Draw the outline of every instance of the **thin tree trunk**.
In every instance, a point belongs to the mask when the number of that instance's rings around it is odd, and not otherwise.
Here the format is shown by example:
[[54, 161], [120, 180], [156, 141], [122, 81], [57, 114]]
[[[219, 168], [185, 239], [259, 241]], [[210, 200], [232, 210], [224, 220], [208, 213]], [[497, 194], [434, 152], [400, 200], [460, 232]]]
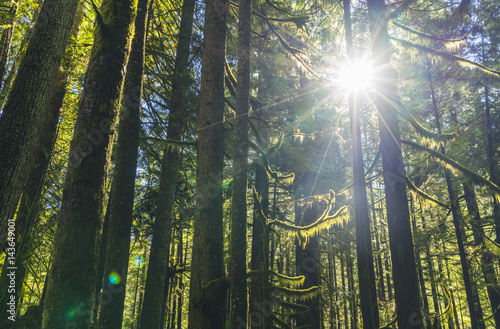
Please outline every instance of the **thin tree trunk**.
[[[168, 265], [176, 187], [179, 175], [180, 165], [180, 149], [173, 147], [166, 147], [163, 151], [162, 165], [158, 198], [158, 203], [151, 248], [150, 262], [148, 267], [144, 301], [143, 313], [141, 317], [140, 329], [158, 328], [160, 323], [164, 297], [163, 295], [165, 282], [165, 277], [168, 270]], [[172, 84], [171, 109], [168, 120], [167, 139], [180, 140], [185, 129], [185, 122], [184, 118], [186, 109], [185, 96], [189, 83], [189, 74], [188, 63], [193, 23], [195, 0], [185, 0], [183, 4], [176, 57]]]
[[355, 286], [354, 275], [353, 271], [354, 271], [353, 257], [351, 255], [351, 245], [349, 240], [348, 247], [348, 252], [346, 262], [346, 266], [348, 282], [348, 286], [350, 298], [349, 301], [351, 317], [351, 328], [358, 328], [358, 307], [357, 294], [357, 290]]
[[418, 323], [423, 323], [417, 273], [406, 188], [406, 177], [403, 167], [403, 161], [400, 143], [400, 134], [397, 109], [394, 105], [400, 103], [396, 91], [396, 73], [390, 62], [390, 54], [389, 35], [387, 29], [387, 16], [385, 0], [368, 0], [369, 21], [372, 38], [372, 52], [375, 59], [375, 66], [377, 73], [377, 80], [375, 86], [377, 93], [376, 104], [380, 118], [379, 123], [386, 202], [392, 265], [398, 328], [403, 329], [412, 328]]
[[[257, 209], [254, 209], [252, 231], [252, 240], [251, 261], [250, 265], [252, 271], [260, 270], [263, 262], [263, 238], [265, 219]], [[263, 315], [259, 307], [262, 303], [263, 296], [262, 285], [262, 275], [255, 275], [251, 277], [250, 285], [249, 312], [249, 320], [251, 328], [262, 328]], [[264, 167], [256, 162], [255, 189], [261, 198], [261, 205], [264, 216], [269, 216], [269, 186], [267, 173]], [[254, 204], [257, 202], [255, 199]]]
[[[388, 301], [391, 301], [393, 297], [392, 286], [391, 274], [390, 267], [390, 253], [386, 251], [384, 258], [384, 266], [386, 270], [385, 280], [386, 280], [387, 289], [388, 297]], [[387, 243], [387, 238], [386, 231], [383, 226], [382, 223], [384, 213], [383, 208], [380, 208], [380, 219], [382, 235], [382, 240], [385, 241], [385, 245], [387, 246], [388, 242]]]
[[[429, 273], [429, 278], [431, 286], [432, 300], [433, 300], [434, 312], [436, 315], [441, 313], [440, 312], [438, 298], [437, 286], [435, 276], [434, 264], [432, 260], [430, 249], [430, 244], [426, 242], [425, 249], [426, 257], [426, 261]], [[423, 214], [421, 213], [422, 228], [424, 232], [427, 230], [425, 218]]]
[[[457, 327], [457, 329], [460, 329], [460, 321], [459, 323], [458, 313], [455, 300], [453, 291], [451, 291], [451, 300], [453, 308], [454, 314], [455, 323]], [[453, 283], [452, 282], [450, 272], [450, 270], [448, 262], [445, 262], [448, 281], [449, 284]], [[444, 275], [441, 264], [440, 262], [440, 268], [441, 278], [443, 282], [444, 280]], [[446, 245], [444, 240], [443, 242], [443, 252], [445, 255], [446, 251]], [[460, 314], [462, 321], [462, 327], [464, 327], [462, 310], [460, 308]], [[454, 322], [449, 320], [450, 325], [449, 326], [450, 329], [454, 329], [452, 323]]]
[[[423, 272], [422, 264], [420, 254], [420, 250], [415, 249], [415, 256], [417, 264], [417, 268], [422, 299], [423, 301], [423, 311], [426, 321], [427, 328], [431, 328], [431, 323], [430, 316], [429, 305], [425, 283]], [[415, 215], [411, 215], [413, 233], [415, 234], [418, 230], [416, 222], [416, 218]], [[411, 213], [413, 214], [415, 213], [414, 206], [413, 198], [410, 196]]]
[[1, 88], [5, 76], [9, 54], [11, 47], [12, 39], [15, 26], [15, 17], [17, 13], [18, 5], [15, 1], [11, 1], [10, 5], [9, 18], [9, 26], [3, 30], [0, 39], [0, 86]]
[[370, 196], [372, 207], [372, 221], [374, 222], [375, 230], [375, 234], [377, 254], [376, 262], [378, 270], [378, 297], [381, 302], [386, 302], [385, 289], [384, 270], [383, 266], [381, 249], [382, 247], [380, 243], [380, 233], [383, 227], [380, 221], [377, 216], [377, 212], [375, 206], [375, 202], [372, 182], [369, 185], [370, 192]]
[[471, 222], [473, 229], [474, 245], [482, 247], [481, 264], [481, 268], [486, 285], [486, 287], [492, 310], [492, 314], [497, 328], [500, 328], [500, 289], [494, 264], [494, 256], [490, 250], [484, 245], [485, 241], [485, 233], [483, 227], [483, 221], [480, 214], [476, 195], [472, 183], [467, 181], [462, 183], [469, 216], [471, 216]]
[[[471, 270], [468, 259], [468, 255], [465, 249], [464, 237], [466, 239], [462, 222], [462, 216], [458, 199], [452, 183], [451, 172], [449, 169], [445, 168], [445, 178], [450, 201], [450, 208], [452, 215], [455, 232], [458, 246], [463, 278], [466, 292], [470, 315], [472, 329], [485, 329], [482, 310], [475, 284], [471, 279]], [[441, 134], [441, 129], [440, 118], [432, 79], [430, 69], [430, 65], [427, 61], [427, 77], [429, 82], [436, 127], [439, 134]], [[441, 153], [445, 155], [445, 146], [441, 143], [440, 148]]]
[[343, 297], [342, 303], [344, 306], [344, 327], [345, 329], [349, 329], [349, 322], [348, 301], [348, 287], [346, 286], [345, 279], [345, 268], [346, 268], [345, 264], [345, 260], [347, 257], [346, 253], [343, 258], [342, 255], [340, 260], [341, 270], [341, 278]]
[[230, 277], [231, 296], [230, 327], [246, 329], [247, 325], [247, 280], [246, 276], [247, 230], [247, 200], [248, 150], [248, 130], [250, 90], [251, 11], [251, 0], [240, 0], [239, 5], [238, 43], [237, 89], [236, 94], [236, 109], [233, 167], [232, 199], [230, 249], [231, 250]]
[[217, 329], [224, 328], [225, 313], [225, 298], [227, 285], [224, 268], [223, 238], [223, 199], [222, 195], [223, 161], [223, 137], [224, 91], [225, 50], [226, 34], [226, 16], [228, 5], [225, 0], [207, 0], [205, 12], [204, 47], [202, 62], [198, 136], [198, 148], [196, 210], [194, 225], [194, 230], [191, 273], [189, 315], [189, 329]]
[[44, 306], [43, 329], [54, 329], [75, 326], [82, 328], [89, 328], [91, 322], [95, 300], [96, 259], [95, 255], [96, 239], [102, 220], [102, 197], [113, 126], [121, 94], [133, 23], [136, 12], [136, 0], [104, 0], [98, 15], [98, 22], [83, 91], [72, 141], [58, 224], [54, 240], [54, 246], [46, 299]]

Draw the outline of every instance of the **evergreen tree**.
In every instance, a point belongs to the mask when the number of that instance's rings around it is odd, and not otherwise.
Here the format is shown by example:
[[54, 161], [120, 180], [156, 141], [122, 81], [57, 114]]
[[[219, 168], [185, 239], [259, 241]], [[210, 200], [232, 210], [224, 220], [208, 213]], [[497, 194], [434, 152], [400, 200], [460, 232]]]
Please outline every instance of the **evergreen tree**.
[[121, 94], [125, 68], [128, 59], [129, 47], [133, 24], [136, 13], [137, 1], [125, 1], [105, 0], [96, 12], [97, 27], [91, 56], [85, 79], [84, 91], [80, 104], [73, 138], [71, 142], [69, 160], [52, 256], [52, 263], [48, 278], [47, 296], [44, 305], [42, 328], [64, 328], [68, 326], [90, 327], [95, 302], [96, 259], [95, 255], [96, 239], [101, 223], [102, 205], [109, 146], [112, 139], [112, 131]]

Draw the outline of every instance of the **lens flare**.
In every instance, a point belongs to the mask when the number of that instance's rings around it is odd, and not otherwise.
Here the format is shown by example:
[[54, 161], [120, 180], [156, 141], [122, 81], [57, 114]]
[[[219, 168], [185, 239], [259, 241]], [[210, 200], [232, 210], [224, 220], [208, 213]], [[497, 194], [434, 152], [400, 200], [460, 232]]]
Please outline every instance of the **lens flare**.
[[116, 285], [120, 283], [121, 281], [121, 277], [118, 273], [114, 272], [112, 272], [109, 277], [109, 282], [112, 284]]
[[133, 258], [133, 262], [137, 267], [141, 267], [143, 266], [145, 262], [143, 257], [139, 255], [138, 255]]

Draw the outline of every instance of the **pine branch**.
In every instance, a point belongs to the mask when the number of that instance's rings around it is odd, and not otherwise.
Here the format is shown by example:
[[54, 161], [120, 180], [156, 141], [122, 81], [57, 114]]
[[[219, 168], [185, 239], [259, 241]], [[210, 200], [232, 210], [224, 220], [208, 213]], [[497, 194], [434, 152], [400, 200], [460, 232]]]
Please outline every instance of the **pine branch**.
[[414, 193], [416, 197], [425, 203], [426, 200], [434, 203], [438, 205], [447, 209], [450, 207], [440, 201], [436, 198], [431, 196], [420, 189], [416, 186], [414, 184], [407, 176], [406, 181], [407, 179], [407, 185], [410, 191]]
[[443, 38], [425, 33], [404, 25], [400, 23], [394, 21], [393, 24], [398, 27], [406, 31], [416, 35], [423, 38], [430, 39], [436, 41], [446, 42], [448, 43], [455, 42], [459, 42], [465, 40], [472, 30], [471, 28], [465, 35], [458, 39], [449, 39]]
[[466, 64], [476, 67], [485, 72], [500, 77], [500, 71], [494, 70], [487, 67], [481, 64], [463, 57], [462, 57], [438, 50], [424, 46], [408, 41], [392, 36], [390, 38], [406, 47], [413, 48], [447, 59], [451, 61], [455, 61]]
[[479, 185], [488, 187], [492, 192], [496, 194], [497, 198], [500, 197], [500, 187], [495, 184], [487, 179], [469, 169], [448, 157], [440, 152], [434, 150], [424, 146], [411, 141], [405, 140], [401, 140], [401, 143], [408, 145], [420, 150], [428, 153], [435, 159], [444, 164], [447, 168], [458, 171], [470, 178], [477, 184]]

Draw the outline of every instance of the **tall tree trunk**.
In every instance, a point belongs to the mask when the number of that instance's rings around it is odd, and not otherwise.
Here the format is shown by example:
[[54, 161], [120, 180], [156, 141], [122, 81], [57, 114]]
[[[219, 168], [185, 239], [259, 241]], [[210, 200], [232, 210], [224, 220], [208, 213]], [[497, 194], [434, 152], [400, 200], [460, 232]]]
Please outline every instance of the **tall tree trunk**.
[[207, 0], [205, 12], [204, 45], [202, 63], [198, 136], [198, 164], [196, 181], [197, 186], [191, 273], [189, 315], [189, 329], [217, 329], [224, 328], [225, 308], [225, 298], [227, 283], [225, 278], [223, 244], [223, 199], [222, 195], [223, 161], [223, 137], [224, 91], [225, 50], [226, 34], [226, 17], [228, 6], [226, 0]]
[[[367, 199], [363, 160], [363, 156], [359, 115], [361, 95], [354, 90], [349, 90], [349, 102], [350, 126], [351, 131], [353, 174], [353, 184], [356, 231], [356, 246], [360, 301], [362, 316], [363, 328], [372, 329], [379, 328], [379, 318], [377, 294], [377, 287], [375, 280], [369, 212]], [[346, 33], [347, 52], [350, 60], [354, 60], [354, 55], [351, 16], [351, 12], [350, 8], [351, 4], [351, 0], [343, 0], [345, 29]]]
[[345, 270], [346, 266], [345, 266], [347, 255], [347, 250], [342, 256], [341, 254], [340, 264], [342, 289], [343, 297], [342, 303], [340, 303], [344, 305], [343, 312], [344, 310], [344, 327], [345, 329], [349, 329], [349, 322], [348, 301], [348, 295], [349, 293], [348, 288], [345, 282], [346, 271]]
[[387, 16], [385, 0], [368, 0], [369, 21], [372, 38], [372, 52], [375, 59], [375, 67], [378, 76], [375, 87], [377, 93], [376, 104], [380, 117], [379, 123], [385, 193], [394, 285], [398, 328], [403, 329], [414, 327], [418, 323], [423, 323], [417, 273], [406, 188], [406, 180], [400, 143], [400, 132], [398, 124], [398, 115], [396, 105], [399, 101], [396, 91], [396, 71], [391, 67], [389, 37], [387, 26]]
[[351, 244], [349, 239], [348, 243], [348, 247], [346, 263], [346, 267], [348, 283], [348, 288], [350, 297], [349, 298], [350, 313], [351, 327], [353, 329], [358, 327], [358, 311], [357, 290], [355, 285], [354, 276], [354, 272], [353, 274], [354, 269], [353, 258], [351, 254]]
[[0, 92], [0, 109], [3, 109], [8, 96], [12, 88], [12, 85], [25, 54], [27, 46], [31, 38], [34, 33], [35, 28], [35, 24], [38, 19], [42, 6], [43, 0], [35, 0], [34, 3], [36, 3], [36, 9], [33, 14], [32, 19], [30, 23], [26, 29], [23, 37], [20, 44], [19, 44], [17, 52], [13, 59], [11, 66], [8, 73], [3, 82], [2, 88]]
[[112, 131], [120, 99], [136, 8], [136, 0], [104, 0], [97, 16], [97, 27], [81, 100], [72, 141], [58, 224], [54, 240], [54, 247], [45, 304], [42, 329], [50, 329], [73, 327], [88, 328], [91, 322], [95, 300], [95, 254], [96, 238], [102, 219], [102, 197], [108, 160]]
[[[261, 212], [254, 209], [252, 231], [252, 238], [251, 261], [250, 265], [252, 271], [260, 270], [263, 262], [263, 238], [265, 219], [261, 214]], [[262, 282], [261, 275], [255, 275], [251, 277], [250, 285], [249, 308], [250, 311], [249, 316], [250, 327], [258, 329], [262, 327], [263, 315], [259, 307], [262, 303], [263, 294], [262, 289]], [[265, 168], [260, 164], [256, 162], [255, 187], [256, 192], [261, 198], [261, 202], [262, 212], [266, 217], [269, 216], [269, 186], [267, 173]], [[254, 204], [257, 202], [255, 199]]]
[[6, 238], [7, 220], [12, 218], [17, 208], [21, 193], [29, 173], [37, 169], [33, 160], [35, 145], [32, 144], [36, 136], [45, 132], [39, 129], [42, 121], [47, 114], [52, 93], [68, 41], [79, 0], [46, 0], [43, 4], [27, 48], [22, 60], [7, 102], [0, 117], [0, 169], [0, 252], [4, 249]]
[[[431, 328], [431, 324], [429, 304], [427, 294], [424, 277], [423, 270], [420, 253], [420, 251], [416, 246], [415, 251], [415, 255], [419, 280], [420, 290], [421, 288], [421, 294], [423, 302], [423, 312], [425, 316], [427, 328]], [[418, 230], [417, 226], [415, 212], [416, 214], [413, 198], [414, 197], [410, 196], [411, 216], [413, 233], [415, 234]]]
[[[453, 186], [451, 172], [449, 169], [445, 168], [445, 177], [450, 203], [450, 208], [452, 215], [455, 232], [458, 246], [463, 278], [466, 292], [470, 315], [472, 329], [485, 329], [482, 310], [475, 284], [471, 278], [471, 269], [469, 263], [467, 251], [465, 249], [464, 239], [466, 239], [462, 222], [462, 216], [459, 201]], [[440, 120], [433, 82], [431, 74], [429, 61], [427, 64], [427, 76], [430, 87], [431, 97], [437, 131], [441, 134], [441, 127]], [[446, 154], [444, 144], [440, 144], [440, 152], [445, 155]]]
[[231, 231], [230, 242], [231, 246], [230, 281], [231, 296], [230, 327], [246, 329], [247, 325], [247, 280], [246, 276], [247, 230], [247, 207], [248, 145], [248, 130], [250, 90], [251, 8], [251, 0], [240, 0], [239, 5], [238, 43], [237, 89], [236, 94], [236, 111], [233, 162], [233, 172], [231, 218]]
[[[131, 45], [130, 56], [127, 66], [122, 99], [122, 105], [119, 116], [118, 131], [118, 139], [116, 145], [114, 175], [111, 187], [109, 225], [107, 234], [106, 257], [104, 268], [104, 278], [98, 276], [97, 280], [103, 280], [103, 289], [99, 319], [99, 327], [105, 329], [120, 329], [122, 325], [128, 269], [130, 241], [133, 216], [134, 194], [140, 130], [141, 128], [140, 119], [143, 84], [145, 48], [148, 14], [151, 0], [138, 0], [134, 38]], [[115, 280], [117, 274], [121, 280]]]
[[[457, 329], [460, 329], [460, 324], [458, 316], [458, 313], [453, 292], [451, 292], [451, 300], [453, 308], [455, 323], [457, 327]], [[448, 282], [448, 284], [450, 284], [454, 281], [451, 280], [450, 270], [448, 262], [445, 262]], [[441, 265], [441, 261], [439, 264], [439, 268], [441, 276], [441, 279], [444, 283], [444, 272]], [[450, 329], [454, 329], [453, 322], [450, 317], [449, 322], [449, 327]], [[443, 243], [443, 253], [446, 254], [446, 244], [444, 240]], [[463, 315], [460, 307], [460, 313], [462, 321], [462, 327], [464, 327], [463, 320]]]
[[369, 186], [370, 192], [370, 196], [372, 206], [371, 210], [372, 216], [372, 221], [374, 222], [375, 232], [375, 241], [376, 245], [375, 246], [378, 254], [376, 259], [376, 263], [378, 270], [378, 297], [381, 302], [386, 302], [385, 289], [384, 270], [383, 266], [381, 249], [382, 247], [380, 243], [381, 231], [383, 227], [380, 221], [377, 216], [377, 212], [375, 206], [375, 202], [372, 181]]
[[486, 287], [492, 310], [492, 314], [497, 328], [500, 328], [500, 289], [494, 264], [494, 256], [490, 250], [484, 245], [485, 241], [485, 233], [483, 227], [483, 221], [480, 214], [476, 195], [472, 184], [469, 180], [462, 183], [467, 207], [473, 229], [474, 245], [482, 247], [481, 264], [481, 268], [486, 285]]
[[[392, 282], [391, 277], [390, 264], [391, 262], [389, 261], [390, 257], [390, 253], [386, 251], [384, 258], [384, 265], [386, 273], [385, 278], [387, 289], [388, 297], [388, 301], [391, 301], [393, 297]], [[384, 211], [383, 206], [381, 209], [380, 207], [379, 215], [381, 224], [382, 240], [383, 240], [386, 247], [385, 246], [386, 250], [388, 245], [386, 231], [382, 224], [382, 222], [384, 215]]]
[[[57, 82], [54, 88], [45, 116], [41, 119], [39, 130], [45, 133], [35, 136], [33, 156], [32, 159], [37, 166], [37, 170], [33, 170], [28, 174], [28, 178], [25, 185], [22, 190], [22, 196], [20, 205], [16, 220], [16, 237], [17, 243], [16, 258], [14, 267], [17, 267], [16, 276], [16, 306], [18, 303], [18, 293], [22, 291], [22, 286], [26, 272], [25, 265], [30, 256], [31, 244], [33, 243], [32, 236], [38, 226], [38, 222], [40, 207], [40, 200], [43, 188], [45, 175], [49, 165], [57, 135], [57, 128], [63, 102], [66, 92], [68, 79], [70, 74], [73, 63], [73, 51], [71, 47], [68, 47], [59, 72]], [[76, 40], [83, 18], [83, 5], [80, 3], [71, 31], [71, 38]], [[0, 321], [3, 320], [3, 315], [6, 314], [3, 310], [9, 296], [5, 293], [0, 299]], [[5, 269], [8, 263], [5, 262], [0, 281], [0, 288], [7, 287], [6, 276], [7, 272]]]
[[[176, 187], [179, 175], [180, 163], [180, 150], [174, 147], [166, 147], [163, 151], [162, 167], [161, 172], [157, 211], [153, 234], [150, 259], [147, 274], [143, 312], [140, 325], [140, 329], [159, 328], [164, 300], [163, 294], [168, 268], [169, 255]], [[185, 0], [183, 3], [172, 85], [171, 108], [168, 121], [167, 139], [180, 140], [185, 129], [185, 122], [184, 118], [186, 109], [185, 96], [189, 83], [189, 51], [193, 26], [193, 17], [195, 4], [195, 0]]]
[[[319, 237], [315, 236], [309, 238], [307, 245], [304, 247], [299, 243], [297, 243], [296, 250], [296, 276], [303, 275], [305, 278], [303, 286], [304, 289], [320, 285], [319, 244]], [[305, 301], [304, 304], [308, 306], [308, 310], [303, 314], [298, 317], [297, 327], [306, 326], [310, 329], [321, 329], [320, 295], [317, 295]], [[295, 205], [295, 225], [300, 226], [306, 226], [315, 222], [318, 217], [317, 203], [313, 201], [312, 205]]]
[[[430, 245], [429, 243], [426, 243], [425, 248], [426, 262], [429, 274], [429, 282], [430, 280], [432, 298], [433, 302], [434, 312], [436, 315], [441, 313], [440, 312], [438, 298], [437, 286], [436, 282], [434, 264], [431, 254]], [[423, 232], [427, 230], [425, 218], [423, 214], [421, 208], [421, 216], [422, 226]], [[441, 328], [440, 326], [437, 328]], [[430, 307], [429, 310], [430, 312]]]

